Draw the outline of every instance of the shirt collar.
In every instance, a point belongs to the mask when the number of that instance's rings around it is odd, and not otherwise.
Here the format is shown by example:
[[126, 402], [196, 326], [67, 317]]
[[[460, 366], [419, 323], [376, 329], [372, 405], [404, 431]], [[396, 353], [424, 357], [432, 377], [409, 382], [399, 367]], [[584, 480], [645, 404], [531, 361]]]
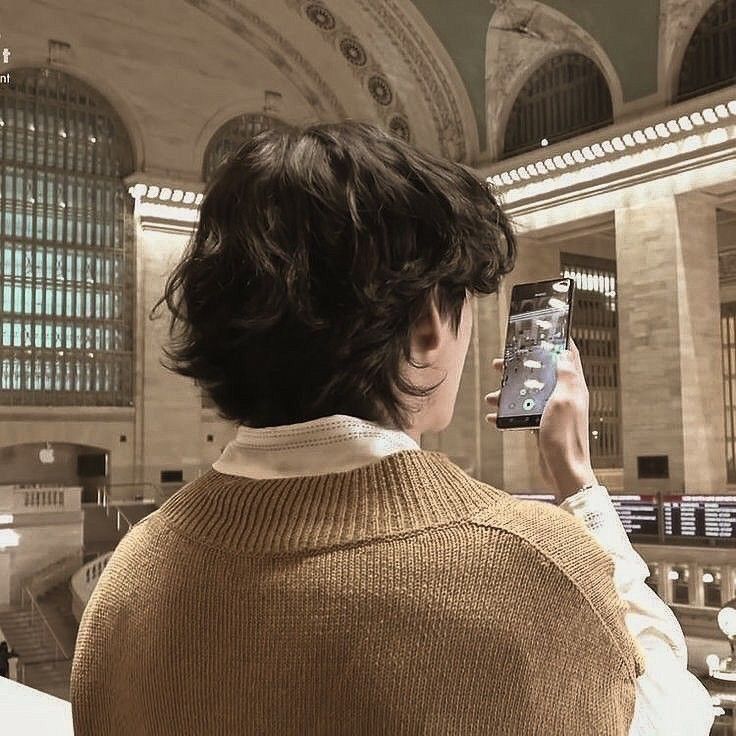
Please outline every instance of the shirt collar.
[[309, 476], [348, 471], [376, 461], [389, 455], [406, 450], [420, 450], [419, 445], [403, 431], [382, 427], [375, 423], [347, 415], [334, 415], [300, 423], [261, 428], [253, 428], [240, 425], [233, 440], [228, 443], [219, 459], [211, 467], [221, 473], [259, 479]]

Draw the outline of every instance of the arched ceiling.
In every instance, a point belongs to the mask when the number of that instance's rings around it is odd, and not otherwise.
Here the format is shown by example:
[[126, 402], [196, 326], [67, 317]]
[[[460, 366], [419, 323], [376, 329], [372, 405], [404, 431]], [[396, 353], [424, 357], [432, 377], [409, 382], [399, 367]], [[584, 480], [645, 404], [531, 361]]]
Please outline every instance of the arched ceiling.
[[[620, 80], [624, 101], [628, 102], [656, 93], [658, 80], [658, 45], [660, 0], [544, 0], [543, 4], [563, 14], [594, 38], [610, 59]], [[498, 9], [520, 21], [528, 17], [527, 11], [512, 0], [493, 3], [487, 0], [411, 0], [428, 22], [447, 50], [459, 72], [472, 104], [480, 134], [480, 148], [486, 148], [486, 105], [485, 88], [486, 38], [493, 14]], [[529, 28], [536, 29], [533, 16]], [[533, 45], [536, 39], [530, 38], [525, 41]]]

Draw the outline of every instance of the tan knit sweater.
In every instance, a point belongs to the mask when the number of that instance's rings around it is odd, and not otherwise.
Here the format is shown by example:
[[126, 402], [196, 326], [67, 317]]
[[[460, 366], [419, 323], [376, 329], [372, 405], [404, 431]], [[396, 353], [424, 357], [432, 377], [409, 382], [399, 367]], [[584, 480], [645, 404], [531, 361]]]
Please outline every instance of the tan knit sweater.
[[71, 696], [76, 736], [218, 734], [484, 734], [539, 736], [626, 736], [634, 710], [636, 677], [644, 671], [644, 656], [624, 626], [622, 606], [612, 585], [613, 562], [576, 519], [560, 509], [537, 502], [523, 501], [473, 480], [441, 454], [409, 449], [354, 470], [315, 477], [254, 480], [211, 471], [179, 491], [158, 510], [137, 524], [118, 545], [87, 606], [81, 623], [72, 670]]

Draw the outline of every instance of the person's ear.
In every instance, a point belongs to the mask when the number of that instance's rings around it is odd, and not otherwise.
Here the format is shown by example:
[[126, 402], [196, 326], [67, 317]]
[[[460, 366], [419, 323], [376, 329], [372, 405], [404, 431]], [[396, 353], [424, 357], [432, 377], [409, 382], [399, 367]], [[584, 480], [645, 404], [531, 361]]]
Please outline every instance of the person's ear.
[[431, 363], [433, 358], [440, 346], [442, 334], [442, 322], [434, 298], [431, 298], [421, 316], [413, 325], [411, 335], [411, 352], [414, 359], [419, 362], [426, 363]]

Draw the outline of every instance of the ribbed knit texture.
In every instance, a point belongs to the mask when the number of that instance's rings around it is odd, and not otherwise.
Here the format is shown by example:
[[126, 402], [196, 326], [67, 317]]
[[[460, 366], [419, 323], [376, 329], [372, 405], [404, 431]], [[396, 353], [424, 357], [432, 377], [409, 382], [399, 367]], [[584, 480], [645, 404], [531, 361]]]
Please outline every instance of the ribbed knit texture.
[[115, 550], [85, 610], [80, 627], [72, 670], [71, 695], [76, 736], [163, 734], [497, 734], [501, 736], [626, 736], [634, 712], [635, 679], [644, 669], [644, 656], [624, 626], [623, 609], [612, 582], [613, 562], [577, 519], [550, 505], [520, 500], [470, 478], [441, 454], [408, 449], [355, 470], [313, 477], [255, 480], [211, 471], [185, 487], [130, 531]]

